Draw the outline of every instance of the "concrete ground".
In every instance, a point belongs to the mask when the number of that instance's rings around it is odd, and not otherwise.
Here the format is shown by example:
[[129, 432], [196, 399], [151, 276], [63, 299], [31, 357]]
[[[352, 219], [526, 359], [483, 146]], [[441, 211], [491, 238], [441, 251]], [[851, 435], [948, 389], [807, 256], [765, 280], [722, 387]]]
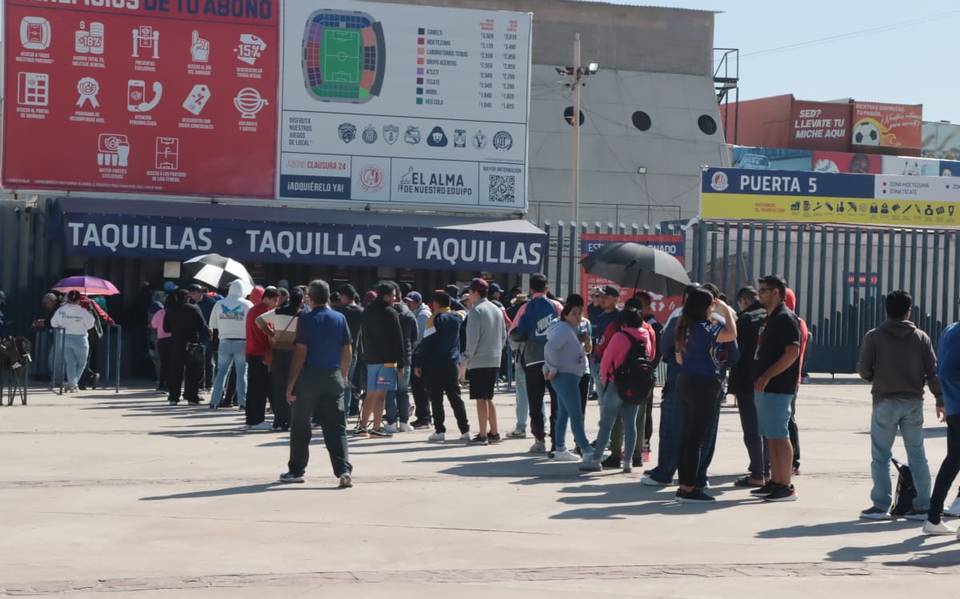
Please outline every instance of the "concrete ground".
[[[711, 480], [717, 503], [707, 507], [676, 504], [673, 490], [639, 486], [640, 473], [577, 474], [577, 464], [554, 463], [526, 453], [531, 440], [509, 440], [491, 447], [426, 444], [427, 430], [350, 443], [356, 487], [337, 491], [321, 441], [316, 439], [306, 485], [278, 486], [273, 482], [286, 465], [287, 441], [282, 434], [241, 432], [241, 417], [234, 411], [167, 405], [160, 396], [143, 390], [89, 391], [63, 397], [37, 391], [26, 406], [0, 407], [0, 596], [236, 598], [356, 596], [374, 598], [430, 597], [456, 593], [462, 599], [491, 596], [524, 597], [737, 597], [776, 593], [777, 597], [842, 596], [902, 597], [919, 590], [953, 597], [960, 568], [960, 545], [953, 537], [925, 538], [918, 522], [858, 522], [857, 513], [869, 505], [869, 389], [851, 380], [824, 379], [802, 388], [798, 410], [803, 452], [798, 503], [764, 504], [731, 485], [747, 465], [735, 408], [724, 408]], [[927, 405], [927, 449], [934, 476], [945, 451], [945, 427], [935, 422], [932, 401]], [[512, 395], [496, 398], [503, 431], [512, 427]], [[597, 407], [589, 405], [588, 431], [596, 430]]]

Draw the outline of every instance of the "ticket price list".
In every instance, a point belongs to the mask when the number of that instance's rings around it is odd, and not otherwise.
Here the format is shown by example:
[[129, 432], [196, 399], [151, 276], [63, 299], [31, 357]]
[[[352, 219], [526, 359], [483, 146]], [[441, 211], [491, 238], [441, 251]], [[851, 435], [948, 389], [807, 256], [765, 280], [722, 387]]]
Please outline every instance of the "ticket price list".
[[480, 76], [478, 94], [478, 107], [485, 110], [506, 110], [511, 111], [517, 109], [517, 98], [518, 22], [510, 19], [503, 28], [498, 32], [496, 19], [486, 19], [480, 22], [480, 64]]

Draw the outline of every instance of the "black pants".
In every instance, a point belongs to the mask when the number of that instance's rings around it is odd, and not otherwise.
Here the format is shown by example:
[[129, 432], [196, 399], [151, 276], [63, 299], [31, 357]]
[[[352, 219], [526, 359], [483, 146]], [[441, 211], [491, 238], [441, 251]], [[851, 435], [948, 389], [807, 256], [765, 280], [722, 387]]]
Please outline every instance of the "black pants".
[[205, 350], [204, 361], [203, 388], [208, 390], [212, 388], [215, 375], [219, 341], [211, 339], [204, 343]]
[[789, 437], [793, 448], [793, 460], [792, 464], [794, 468], [799, 469], [800, 465], [800, 448], [798, 428], [796, 422], [796, 404], [797, 394], [795, 394], [791, 404], [791, 414], [788, 426]]
[[543, 363], [525, 366], [526, 381], [530, 416], [531, 430], [535, 438], [541, 441], [545, 440], [546, 435], [544, 409], [544, 395], [549, 391], [550, 399], [551, 438], [553, 432], [552, 425], [555, 421], [556, 405], [556, 394], [552, 386], [545, 379], [543, 373]]
[[293, 352], [289, 350], [273, 350], [270, 369], [272, 390], [269, 396], [274, 419], [273, 428], [288, 428], [290, 424], [290, 409], [287, 399], [286, 391], [289, 378], [289, 373]]
[[710, 431], [720, 389], [720, 382], [718, 378], [681, 373], [677, 380], [679, 398], [683, 406], [683, 417], [682, 440], [678, 462], [679, 480], [680, 485], [689, 486], [696, 486], [697, 475], [700, 468], [701, 449]]
[[747, 451], [749, 460], [748, 468], [751, 478], [759, 480], [764, 479], [769, 470], [768, 456], [766, 454], [765, 442], [759, 433], [758, 422], [754, 393], [753, 389], [743, 389], [735, 393], [740, 420], [743, 433], [743, 441]]
[[653, 403], [652, 399], [645, 404], [645, 423], [643, 433], [642, 451], [649, 452], [650, 450], [650, 442], [652, 438], [653, 428], [653, 419], [652, 417]]
[[946, 416], [947, 428], [947, 455], [942, 463], [936, 478], [929, 506], [929, 521], [939, 523], [942, 516], [943, 506], [954, 480], [960, 471], [960, 415]]
[[413, 396], [415, 408], [415, 419], [429, 422], [431, 418], [430, 396], [427, 390], [424, 377], [411, 373], [410, 388]]
[[453, 411], [461, 434], [469, 432], [470, 427], [458, 380], [458, 369], [456, 363], [451, 363], [432, 365], [422, 373], [429, 393], [433, 414], [433, 422], [436, 433], [445, 433], [445, 412], [443, 402], [443, 395], [446, 395]]
[[159, 361], [158, 386], [158, 390], [168, 390], [168, 384], [171, 355], [171, 344], [172, 338], [168, 337], [166, 338], [157, 340], [157, 348]]
[[246, 424], [251, 427], [265, 421], [265, 409], [268, 398], [272, 393], [270, 380], [271, 380], [269, 368], [263, 362], [263, 357], [247, 355], [247, 378], [248, 376], [246, 406], [245, 410]]
[[341, 401], [345, 383], [338, 370], [321, 370], [305, 368], [302, 372], [295, 388], [296, 400], [291, 409], [289, 472], [300, 475], [305, 472], [309, 459], [309, 448], [312, 435], [312, 420], [315, 414], [319, 419], [325, 446], [329, 455], [334, 475], [338, 477], [346, 473], [351, 473], [353, 468], [348, 459], [348, 445], [345, 422]]
[[199, 390], [202, 374], [202, 365], [196, 358], [189, 348], [191, 344], [184, 340], [172, 336], [169, 340], [169, 358], [167, 372], [168, 401], [175, 402], [180, 400], [182, 388], [184, 398], [192, 402], [199, 401]]

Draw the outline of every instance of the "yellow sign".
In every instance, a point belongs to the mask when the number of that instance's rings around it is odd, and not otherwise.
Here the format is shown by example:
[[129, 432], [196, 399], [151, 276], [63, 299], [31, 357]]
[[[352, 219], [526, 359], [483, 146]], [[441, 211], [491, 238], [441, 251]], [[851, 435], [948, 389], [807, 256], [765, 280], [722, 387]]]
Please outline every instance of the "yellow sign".
[[875, 225], [929, 226], [934, 227], [960, 226], [960, 210], [957, 203], [902, 199], [881, 199], [814, 197], [718, 193], [702, 192], [701, 218], [708, 220], [747, 220]]

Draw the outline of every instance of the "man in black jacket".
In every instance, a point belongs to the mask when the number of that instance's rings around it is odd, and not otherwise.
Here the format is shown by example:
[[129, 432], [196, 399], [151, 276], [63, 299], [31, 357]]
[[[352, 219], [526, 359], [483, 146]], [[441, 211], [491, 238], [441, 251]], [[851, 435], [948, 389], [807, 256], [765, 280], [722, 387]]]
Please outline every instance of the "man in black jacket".
[[[387, 424], [384, 430], [390, 434], [398, 432], [408, 432], [414, 429], [408, 424], [410, 409], [409, 395], [411, 372], [411, 368], [406, 368], [398, 376], [397, 388], [386, 393], [386, 416]], [[413, 351], [419, 337], [417, 321], [413, 313], [406, 304], [401, 301], [400, 288], [395, 283], [391, 282], [394, 287], [395, 297], [394, 309], [397, 311], [401, 327], [404, 350], [404, 364], [411, 364]]]
[[405, 359], [405, 347], [399, 315], [393, 306], [396, 296], [395, 288], [391, 283], [383, 282], [376, 287], [377, 298], [365, 309], [361, 332], [363, 343], [363, 349], [367, 366], [367, 392], [356, 433], [361, 436], [367, 434], [366, 425], [368, 419], [372, 414], [373, 428], [368, 435], [380, 437], [391, 436], [382, 428], [382, 422], [386, 393], [397, 388], [399, 378], [407, 366]]
[[754, 394], [753, 375], [753, 360], [756, 350], [758, 334], [767, 313], [760, 303], [758, 293], [754, 287], [746, 286], [738, 291], [737, 302], [740, 311], [737, 323], [737, 343], [740, 350], [740, 358], [730, 371], [727, 389], [735, 395], [743, 433], [743, 440], [749, 456], [749, 475], [736, 481], [734, 485], [742, 487], [762, 487], [765, 482], [768, 468], [764, 442], [759, 432]]
[[200, 404], [199, 389], [203, 372], [203, 366], [198, 342], [202, 338], [210, 334], [200, 309], [196, 304], [190, 304], [187, 290], [178, 290], [173, 306], [166, 311], [163, 323], [163, 328], [171, 333], [169, 344], [169, 367], [167, 371], [168, 401], [171, 405], [175, 405], [180, 401], [181, 388], [184, 387], [184, 396], [190, 405]]
[[344, 412], [347, 417], [359, 416], [359, 404], [361, 383], [356, 381], [355, 377], [360, 366], [360, 336], [364, 310], [357, 302], [358, 294], [355, 288], [350, 283], [340, 287], [337, 303], [333, 308], [345, 316], [352, 339], [352, 355], [344, 398]]

